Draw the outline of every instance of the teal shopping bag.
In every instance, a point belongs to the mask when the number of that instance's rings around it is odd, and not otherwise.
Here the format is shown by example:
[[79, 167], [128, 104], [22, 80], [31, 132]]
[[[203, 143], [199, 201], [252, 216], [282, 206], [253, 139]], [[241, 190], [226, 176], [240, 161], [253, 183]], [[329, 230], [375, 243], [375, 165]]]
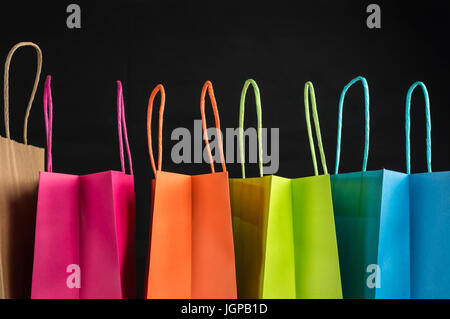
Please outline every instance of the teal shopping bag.
[[[366, 79], [362, 77], [357, 77], [344, 87], [339, 104], [339, 112], [335, 174], [331, 176], [332, 195], [339, 255], [343, 293], [344, 298], [410, 298], [410, 293], [409, 187], [407, 174], [386, 170], [367, 171], [367, 165], [369, 150], [370, 115], [369, 108], [369, 91]], [[341, 141], [343, 106], [346, 92], [356, 82], [361, 82], [364, 88], [365, 108], [365, 141], [363, 165], [362, 171], [347, 173], [339, 173], [340, 147]]]
[[409, 175], [410, 195], [411, 239], [411, 298], [442, 299], [450, 299], [450, 276], [449, 272], [450, 264], [450, 172], [440, 172], [432, 173], [431, 166], [431, 122], [429, 96], [425, 85], [421, 82], [415, 82], [407, 92], [405, 117], [406, 139], [406, 152], [407, 174], [411, 174], [410, 154], [410, 113], [411, 95], [416, 87], [421, 87], [425, 98], [425, 109], [427, 133], [426, 145], [427, 153], [427, 173], [413, 174]]

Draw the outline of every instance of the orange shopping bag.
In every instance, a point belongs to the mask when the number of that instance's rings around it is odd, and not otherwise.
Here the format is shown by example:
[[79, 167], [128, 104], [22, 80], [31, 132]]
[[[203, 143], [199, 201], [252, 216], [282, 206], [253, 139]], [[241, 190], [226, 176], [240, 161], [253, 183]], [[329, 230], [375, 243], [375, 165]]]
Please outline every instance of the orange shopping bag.
[[[155, 177], [153, 185], [153, 217], [150, 246], [146, 298], [194, 299], [229, 299], [237, 297], [234, 253], [228, 179], [224, 158], [219, 116], [211, 82], [207, 81], [203, 86], [200, 105], [206, 146], [209, 155], [212, 173], [193, 176], [162, 171], [162, 133], [165, 93], [162, 85], [158, 85], [153, 91], [149, 99], [147, 125], [149, 153]], [[223, 171], [215, 172], [213, 161], [206, 131], [205, 104], [206, 91], [208, 91], [213, 108]], [[159, 91], [161, 95], [161, 100], [159, 113], [158, 156], [158, 167], [155, 166], [151, 138], [151, 124], [153, 101]]]

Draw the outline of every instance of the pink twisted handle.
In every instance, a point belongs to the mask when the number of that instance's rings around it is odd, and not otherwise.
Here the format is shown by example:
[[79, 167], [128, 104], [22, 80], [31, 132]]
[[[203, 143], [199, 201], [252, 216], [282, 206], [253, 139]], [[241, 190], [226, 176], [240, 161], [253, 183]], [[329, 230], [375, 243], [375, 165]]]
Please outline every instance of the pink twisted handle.
[[44, 89], [43, 106], [44, 104], [44, 116], [46, 133], [47, 153], [47, 171], [52, 173], [52, 137], [53, 115], [53, 107], [51, 89], [51, 77], [52, 76], [48, 75], [45, 82]]
[[[45, 82], [44, 89], [44, 116], [46, 133], [47, 151], [47, 172], [53, 172], [52, 163], [52, 138], [53, 116], [53, 106], [51, 88], [51, 76], [48, 75]], [[120, 81], [117, 81], [118, 88], [117, 95], [118, 126], [121, 166], [122, 172], [125, 172], [124, 153], [122, 135], [126, 146], [131, 176], [133, 175], [132, 160], [129, 145], [126, 125], [122, 85]]]
[[133, 175], [133, 171], [131, 154], [129, 144], [126, 124], [125, 115], [125, 111], [123, 93], [122, 85], [121, 81], [117, 81], [117, 108], [118, 130], [119, 142], [121, 165], [121, 169], [124, 174], [125, 172], [124, 150], [123, 143], [124, 139], [127, 152], [128, 160], [129, 164], [130, 174]]

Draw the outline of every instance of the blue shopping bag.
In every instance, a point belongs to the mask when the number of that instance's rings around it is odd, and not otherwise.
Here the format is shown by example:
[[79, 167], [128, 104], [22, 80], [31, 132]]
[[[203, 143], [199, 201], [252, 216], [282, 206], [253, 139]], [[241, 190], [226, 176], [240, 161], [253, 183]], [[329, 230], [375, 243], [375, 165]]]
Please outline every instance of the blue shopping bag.
[[[370, 116], [369, 109], [369, 93], [367, 81], [362, 77], [357, 77], [344, 87], [339, 104], [339, 115], [335, 175], [331, 175], [332, 194], [343, 291], [344, 298], [410, 298], [410, 268], [409, 187], [407, 174], [386, 170], [367, 171], [367, 165], [369, 149]], [[362, 172], [342, 173], [338, 172], [339, 167], [343, 106], [345, 95], [348, 89], [359, 80], [363, 84], [365, 101], [365, 143], [363, 165]]]
[[440, 299], [445, 298], [450, 298], [450, 276], [449, 272], [450, 262], [450, 172], [440, 172], [432, 173], [431, 166], [431, 125], [430, 106], [428, 94], [426, 87], [422, 82], [415, 82], [408, 91], [406, 101], [406, 116], [405, 120], [406, 134], [406, 152], [407, 174], [411, 174], [410, 154], [410, 113], [411, 95], [416, 87], [421, 87], [425, 98], [425, 107], [427, 134], [427, 162], [428, 172], [409, 175], [411, 228], [411, 292], [412, 298]]

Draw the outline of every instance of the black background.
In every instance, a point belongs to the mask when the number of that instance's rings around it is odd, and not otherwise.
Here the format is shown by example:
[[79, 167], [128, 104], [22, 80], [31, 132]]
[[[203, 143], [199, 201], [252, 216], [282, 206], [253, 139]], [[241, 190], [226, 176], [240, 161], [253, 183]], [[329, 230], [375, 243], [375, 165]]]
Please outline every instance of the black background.
[[[303, 85], [310, 79], [315, 86], [324, 144], [330, 173], [334, 172], [338, 101], [342, 89], [354, 76], [363, 75], [369, 82], [371, 105], [371, 132], [368, 170], [384, 168], [405, 172], [405, 156], [404, 117], [406, 92], [413, 82], [421, 80], [428, 86], [431, 103], [434, 171], [449, 170], [449, 78], [448, 45], [450, 5], [447, 1], [375, 1], [381, 6], [382, 26], [380, 30], [368, 29], [366, 25], [366, 8], [370, 1], [273, 1], [265, 5], [259, 1], [136, 1], [76, 1], [81, 6], [82, 28], [78, 30], [66, 28], [66, 7], [71, 1], [14, 1], [13, 5], [0, 4], [0, 58], [4, 59], [12, 46], [19, 41], [32, 41], [39, 44], [44, 53], [43, 74], [29, 122], [29, 142], [34, 145], [45, 146], [42, 98], [44, 76], [51, 73], [54, 105], [53, 166], [56, 172], [83, 174], [120, 168], [116, 116], [116, 79], [123, 82], [129, 136], [133, 158], [136, 189], [137, 225], [138, 284], [143, 287], [150, 215], [150, 184], [153, 176], [147, 150], [146, 121], [147, 101], [152, 89], [160, 82], [165, 86], [167, 95], [164, 128], [163, 170], [193, 174], [209, 172], [209, 164], [175, 165], [170, 158], [171, 145], [170, 134], [175, 127], [193, 129], [194, 119], [200, 119], [199, 98], [203, 82], [209, 79], [213, 82], [223, 128], [238, 126], [239, 100], [243, 82], [253, 77], [260, 86], [263, 111], [263, 127], [280, 127], [280, 165], [277, 175], [288, 177], [312, 176], [313, 171], [306, 131], [303, 104]], [[364, 121], [362, 87], [358, 84], [348, 92], [346, 99], [340, 172], [361, 170]], [[35, 63], [34, 51], [21, 49], [14, 55], [10, 82], [11, 132], [14, 139], [21, 141], [25, 108], [34, 77]], [[412, 162], [414, 171], [425, 171], [425, 125], [423, 99], [419, 91], [413, 97], [412, 116]], [[252, 92], [247, 99], [246, 127], [257, 123]], [[240, 177], [240, 167], [231, 163], [228, 167], [231, 177]], [[247, 165], [248, 176], [257, 176], [257, 165]], [[212, 112], [208, 110], [209, 125], [212, 125]], [[1, 120], [1, 132], [4, 136], [4, 126]]]

